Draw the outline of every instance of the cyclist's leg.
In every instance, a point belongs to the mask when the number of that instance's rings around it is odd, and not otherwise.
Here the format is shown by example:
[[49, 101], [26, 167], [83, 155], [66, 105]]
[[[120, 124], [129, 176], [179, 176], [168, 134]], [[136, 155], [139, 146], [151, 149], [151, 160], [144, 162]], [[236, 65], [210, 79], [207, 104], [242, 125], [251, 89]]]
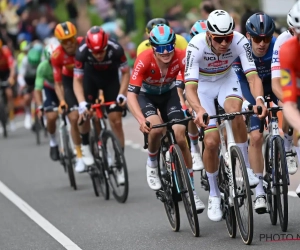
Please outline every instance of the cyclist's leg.
[[31, 105], [32, 97], [33, 97], [32, 93], [34, 89], [34, 85], [35, 79], [31, 77], [25, 77], [26, 85], [24, 89], [23, 95], [24, 105], [25, 116], [24, 123], [24, 127], [27, 129], [31, 129], [32, 124], [31, 113]]
[[[56, 122], [58, 117], [58, 113], [56, 112], [47, 112], [45, 113], [47, 120], [47, 131], [49, 132], [50, 138], [50, 143], [49, 141], [50, 147], [50, 157], [53, 161], [57, 161], [59, 158], [59, 154], [57, 141], [56, 136]], [[56, 94], [54, 89], [49, 89], [51, 88], [44, 87], [45, 95], [44, 105], [44, 110], [47, 111], [47, 109], [52, 108], [59, 106], [59, 101]]]
[[[216, 127], [216, 119], [210, 119], [207, 129], [205, 131], [205, 135], [204, 140], [205, 148], [203, 154], [203, 160], [205, 168], [209, 183], [210, 189], [207, 214], [209, 219], [213, 221], [220, 221], [223, 214], [221, 208], [221, 196], [217, 181], [219, 160], [218, 154], [220, 142], [219, 134]], [[222, 81], [208, 82], [201, 82], [201, 89], [199, 85], [198, 92], [198, 96], [201, 102], [202, 107], [206, 110], [207, 114], [211, 116], [216, 114], [214, 103], [214, 98], [217, 97]]]
[[[158, 128], [156, 129], [152, 129], [149, 134], [148, 139], [148, 157], [146, 165], [147, 175], [147, 180], [149, 187], [153, 190], [159, 190], [161, 187], [161, 182], [158, 175], [158, 163], [157, 158], [160, 145], [160, 139], [164, 129]], [[143, 114], [146, 119], [153, 125], [162, 123], [162, 119], [158, 116], [157, 111], [158, 106], [157, 105], [158, 99], [163, 98], [163, 96], [148, 95], [141, 92], [138, 96], [138, 101]]]
[[[170, 94], [166, 101], [163, 105], [160, 105], [160, 109], [162, 118], [169, 121], [174, 120], [179, 120], [184, 119], [184, 114], [181, 109], [181, 104], [177, 92], [176, 88], [173, 88], [170, 92]], [[185, 135], [186, 130], [187, 122], [181, 124], [177, 124], [172, 127], [174, 131], [176, 141], [181, 150], [188, 170], [192, 181], [194, 187], [193, 166], [191, 154], [189, 150], [188, 145], [186, 142], [186, 133]], [[195, 204], [197, 211], [203, 211], [205, 208], [205, 206], [196, 193], [195, 189], [193, 190], [194, 194]]]
[[[236, 112], [240, 112], [242, 108], [242, 95], [241, 86], [235, 73], [231, 71], [226, 79], [226, 82], [223, 83], [218, 98], [219, 104], [224, 108], [227, 113]], [[253, 172], [250, 168], [250, 165], [248, 155], [248, 147], [247, 128], [242, 116], [236, 116], [232, 123], [232, 129], [237, 146], [240, 148], [246, 165], [249, 181], [250, 186], [253, 187], [257, 186], [260, 180], [255, 176]], [[245, 89], [243, 93], [245, 97], [252, 96], [251, 93], [248, 94], [247, 95]]]
[[[76, 164], [75, 168], [76, 172], [83, 172], [85, 169], [85, 165], [83, 160], [83, 156], [81, 148], [81, 140], [78, 128], [78, 120], [79, 116], [77, 110], [73, 111], [68, 114], [68, 121], [69, 119], [71, 129], [70, 132], [76, 152]], [[78, 106], [78, 103], [73, 90], [73, 77], [71, 77], [63, 75], [62, 79], [64, 91], [64, 97], [66, 102], [68, 106], [68, 108], [70, 108]]]
[[[188, 134], [191, 144], [190, 142], [191, 148], [191, 153], [193, 164], [193, 170], [198, 171], [203, 169], [204, 167], [200, 151], [199, 143], [198, 145], [199, 132], [197, 127], [193, 121], [190, 121], [188, 124]], [[185, 100], [186, 105], [190, 110], [190, 106], [187, 100]], [[185, 93], [184, 95], [184, 99], [186, 99], [185, 97]]]

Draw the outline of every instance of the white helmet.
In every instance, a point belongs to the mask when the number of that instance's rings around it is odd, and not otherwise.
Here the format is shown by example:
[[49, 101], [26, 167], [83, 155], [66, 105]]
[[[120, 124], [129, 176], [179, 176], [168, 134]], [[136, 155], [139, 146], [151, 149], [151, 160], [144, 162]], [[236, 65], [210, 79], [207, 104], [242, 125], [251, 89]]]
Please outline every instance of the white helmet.
[[297, 1], [293, 6], [289, 12], [287, 16], [287, 22], [290, 28], [295, 28], [297, 33], [300, 33], [300, 1]]
[[207, 21], [207, 28], [210, 33], [217, 35], [227, 35], [232, 33], [234, 29], [235, 26], [233, 18], [229, 15], [229, 13], [223, 10], [215, 10], [209, 14]]

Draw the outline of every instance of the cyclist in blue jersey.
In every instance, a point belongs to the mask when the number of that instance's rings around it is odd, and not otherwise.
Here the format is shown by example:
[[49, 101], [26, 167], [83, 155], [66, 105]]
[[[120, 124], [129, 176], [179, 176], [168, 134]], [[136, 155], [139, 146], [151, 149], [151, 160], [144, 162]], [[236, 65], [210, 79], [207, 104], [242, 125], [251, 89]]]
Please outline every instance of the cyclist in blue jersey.
[[[247, 38], [250, 42], [250, 46], [245, 49], [248, 55], [253, 57], [259, 76], [262, 80], [264, 91], [264, 96], [269, 94], [273, 102], [277, 104], [278, 100], [272, 90], [271, 81], [271, 66], [274, 44], [276, 40], [273, 36], [275, 25], [271, 17], [263, 13], [255, 13], [246, 21]], [[259, 132], [260, 120], [256, 116], [251, 116], [250, 121], [250, 129], [249, 158], [250, 164], [256, 175], [259, 179], [259, 183], [256, 187], [256, 194], [255, 205], [254, 207], [257, 213], [266, 213], [266, 195], [263, 186], [263, 176], [264, 164], [262, 151], [263, 139], [263, 135]], [[250, 87], [242, 68], [239, 57], [237, 58], [233, 66], [240, 81], [243, 95], [245, 99], [243, 104], [243, 108], [246, 109], [250, 103], [255, 105], [256, 101], [250, 91]], [[296, 164], [292, 155], [287, 154], [287, 160], [289, 171], [290, 173], [296, 170]], [[263, 96], [259, 96], [263, 101], [265, 101]]]

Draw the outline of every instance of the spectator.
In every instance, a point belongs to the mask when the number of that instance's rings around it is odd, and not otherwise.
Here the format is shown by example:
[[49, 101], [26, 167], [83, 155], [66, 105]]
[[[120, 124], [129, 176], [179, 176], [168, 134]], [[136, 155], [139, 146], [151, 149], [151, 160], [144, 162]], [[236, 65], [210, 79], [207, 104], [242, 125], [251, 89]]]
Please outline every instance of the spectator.
[[234, 30], [238, 32], [241, 32], [241, 18], [239, 14], [234, 11], [231, 11], [230, 14], [231, 15], [233, 19], [235, 24], [235, 28]]
[[203, 1], [200, 5], [200, 11], [201, 19], [207, 20], [208, 17], [211, 12], [215, 10], [215, 8], [212, 2], [208, 1]]
[[67, 0], [66, 8], [69, 16], [69, 21], [71, 21], [77, 28], [77, 21], [78, 15], [78, 11], [74, 0]]
[[10, 1], [7, 5], [7, 7], [3, 12], [3, 16], [6, 23], [6, 26], [7, 34], [10, 38], [13, 44], [14, 49], [17, 50], [18, 48], [17, 41], [17, 37], [19, 30], [18, 24], [19, 22], [19, 17], [16, 13], [18, 7], [13, 5]]
[[47, 22], [47, 18], [44, 16], [42, 16], [39, 20], [39, 21], [36, 26], [35, 31], [37, 37], [40, 41], [44, 41], [47, 37], [50, 37], [53, 32], [53, 30], [55, 27], [55, 22], [51, 22], [49, 23]]
[[241, 29], [241, 33], [246, 36], [246, 30], [245, 26], [247, 21], [250, 16], [258, 12], [263, 12], [258, 10], [253, 10], [247, 5], [245, 5], [245, 9], [246, 11], [241, 18], [241, 23], [240, 21]]

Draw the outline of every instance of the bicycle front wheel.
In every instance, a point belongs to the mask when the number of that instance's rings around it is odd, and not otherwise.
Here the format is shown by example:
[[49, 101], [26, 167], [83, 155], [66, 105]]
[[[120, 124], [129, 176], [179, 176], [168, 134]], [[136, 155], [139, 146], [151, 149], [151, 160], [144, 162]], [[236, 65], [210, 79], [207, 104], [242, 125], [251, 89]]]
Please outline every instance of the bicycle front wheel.
[[115, 135], [111, 131], [107, 130], [102, 135], [101, 140], [103, 144], [102, 150], [104, 163], [105, 167], [105, 171], [108, 173], [110, 186], [112, 187], [113, 191], [113, 195], [118, 202], [122, 203], [126, 202], [127, 198], [128, 198], [129, 186], [128, 174], [126, 162], [125, 157], [119, 142]]
[[[235, 195], [233, 200], [234, 202], [234, 208], [242, 240], [246, 245], [250, 245], [253, 239], [253, 213], [251, 193], [246, 166], [244, 160], [243, 156], [239, 147], [237, 146], [233, 146], [230, 148], [232, 168], [232, 172], [234, 191]], [[245, 216], [241, 216], [241, 211], [243, 207], [247, 211]]]
[[173, 147], [172, 154], [173, 158], [173, 162], [175, 166], [175, 174], [177, 178], [174, 178], [178, 183], [184, 205], [190, 226], [192, 232], [195, 237], [199, 237], [200, 233], [200, 229], [199, 224], [198, 217], [195, 205], [194, 195], [193, 190], [191, 184], [191, 179], [187, 169], [185, 163], [182, 153], [178, 145], [175, 144]]
[[287, 165], [286, 160], [285, 151], [283, 147], [283, 142], [281, 138], [278, 137], [273, 140], [273, 167], [275, 168], [276, 194], [277, 202], [277, 206], [280, 224], [282, 231], [285, 232], [287, 231], [288, 223], [288, 188], [287, 179], [289, 178], [287, 172]]

